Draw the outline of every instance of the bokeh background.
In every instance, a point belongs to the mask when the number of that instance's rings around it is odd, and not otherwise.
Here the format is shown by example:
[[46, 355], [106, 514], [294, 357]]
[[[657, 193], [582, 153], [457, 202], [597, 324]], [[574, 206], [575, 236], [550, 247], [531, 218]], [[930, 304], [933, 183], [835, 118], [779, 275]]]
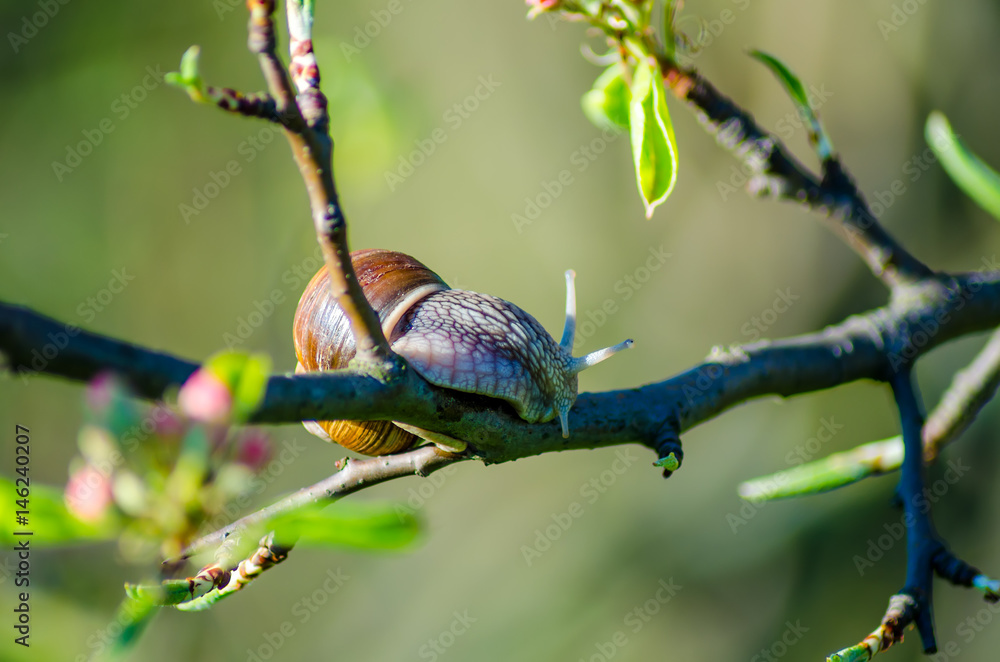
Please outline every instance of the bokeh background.
[[[762, 652], [809, 661], [858, 640], [878, 623], [889, 595], [903, 584], [904, 543], [896, 543], [861, 577], [854, 561], [901, 516], [889, 506], [894, 478], [872, 480], [829, 495], [748, 508], [735, 495], [739, 481], [784, 468], [798, 449], [814, 457], [896, 434], [896, 414], [884, 385], [860, 383], [788, 400], [768, 399], [737, 408], [685, 435], [685, 467], [665, 482], [646, 450], [591, 504], [580, 488], [613, 466], [616, 449], [555, 454], [500, 466], [467, 465], [429, 481], [402, 479], [355, 497], [416, 503], [428, 526], [420, 544], [405, 552], [370, 555], [301, 550], [246, 592], [200, 615], [165, 611], [140, 645], [136, 660], [263, 660], [752, 660]], [[621, 388], [662, 379], [698, 363], [714, 346], [745, 342], [781, 289], [800, 298], [762, 334], [773, 338], [810, 331], [885, 302], [886, 293], [852, 253], [800, 208], [719, 191], [734, 175], [734, 161], [670, 98], [682, 162], [677, 190], [647, 222], [633, 180], [627, 139], [607, 140], [580, 112], [579, 99], [600, 71], [579, 54], [585, 31], [577, 25], [526, 20], [522, 2], [320, 1], [316, 45], [331, 109], [338, 177], [354, 246], [409, 251], [458, 286], [514, 300], [556, 333], [561, 327], [564, 269], [577, 269], [580, 311], [593, 311], [612, 298], [620, 310], [592, 331], [586, 351], [633, 337], [636, 348], [583, 375], [582, 390]], [[290, 320], [316, 250], [303, 188], [284, 142], [263, 125], [192, 104], [181, 92], [159, 84], [140, 89], [148, 70], [170, 71], [190, 44], [201, 44], [205, 79], [252, 92], [262, 87], [255, 62], [245, 49], [245, 11], [237, 1], [66, 3], [35, 33], [25, 27], [42, 3], [5, 0], [0, 6], [0, 238], [0, 297], [86, 328], [196, 359], [208, 356], [276, 289], [283, 302], [237, 347], [271, 354], [279, 371], [294, 368]], [[996, 127], [1000, 98], [1000, 6], [995, 2], [817, 2], [716, 0], [686, 3], [684, 13], [711, 21], [696, 65], [768, 127], [781, 132], [806, 163], [816, 165], [789, 102], [769, 73], [744, 55], [750, 46], [776, 53], [824, 98], [820, 110], [835, 144], [870, 199], [900, 180], [906, 191], [888, 205], [881, 219], [909, 248], [935, 268], [975, 270], [1000, 251], [1000, 227], [959, 193], [937, 165], [915, 163], [924, 152], [923, 121], [931, 109], [943, 109], [960, 135], [990, 163], [1000, 164]], [[32, 573], [32, 648], [26, 658], [6, 628], [0, 648], [9, 659], [69, 660], [94, 651], [134, 569], [120, 565], [113, 545], [35, 552]], [[992, 405], [946, 457], [973, 466], [936, 506], [936, 521], [957, 552], [981, 566], [1000, 573], [997, 408]], [[81, 385], [47, 377], [0, 379], [2, 471], [12, 473], [14, 423], [33, 429], [33, 478], [63, 485], [81, 417]], [[936, 599], [939, 642], [956, 642], [961, 660], [994, 660], [1000, 629], [975, 593], [941, 586]], [[260, 503], [328, 475], [343, 453], [292, 425], [272, 428], [276, 442], [296, 440], [308, 449], [274, 475]], [[929, 406], [983, 342], [981, 335], [952, 343], [919, 362], [919, 378]], [[522, 550], [575, 501], [584, 514], [529, 565]], [[439, 127], [447, 137], [403, 182], [390, 186], [385, 175]], [[574, 179], [531, 223], [518, 229], [512, 219], [565, 169]], [[185, 220], [182, 210], [232, 160], [240, 169], [203, 210]], [[67, 174], [52, 166], [107, 118], [111, 131]], [[626, 616], [655, 597], [661, 578], [683, 587], [637, 630]], [[638, 289], [617, 285], [660, 247], [671, 255]], [[135, 278], [99, 312], [84, 306], [122, 269]], [[314, 593], [331, 570], [351, 577], [335, 594]], [[843, 427], [817, 451], [813, 440], [826, 419]], [[890, 659], [922, 660], [915, 634]], [[458, 612], [476, 620], [458, 637], [444, 636]], [[0, 601], [7, 614], [14, 587], [4, 572]], [[496, 85], [474, 103], [481, 76]], [[275, 647], [282, 623], [295, 630]], [[439, 656], [429, 639], [452, 644]], [[982, 632], [958, 628], [971, 616]], [[454, 104], [478, 107], [462, 119]], [[628, 644], [608, 648], [619, 630]]]

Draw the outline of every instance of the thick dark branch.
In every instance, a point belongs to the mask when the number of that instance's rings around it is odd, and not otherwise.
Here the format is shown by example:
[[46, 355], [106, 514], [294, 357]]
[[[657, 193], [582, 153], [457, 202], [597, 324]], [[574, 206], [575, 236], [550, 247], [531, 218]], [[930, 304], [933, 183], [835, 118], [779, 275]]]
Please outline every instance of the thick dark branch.
[[889, 606], [879, 627], [858, 644], [828, 657], [828, 662], [868, 659], [902, 641], [904, 629], [911, 624], [915, 625], [923, 641], [925, 653], [931, 654], [937, 651], [934, 629], [932, 593], [934, 572], [970, 586], [979, 573], [948, 554], [933, 526], [925, 495], [925, 475], [922, 434], [924, 419], [922, 404], [908, 365], [889, 379], [899, 412], [905, 453], [897, 492], [903, 507], [907, 541], [907, 570], [905, 588], [890, 598]]
[[799, 202], [827, 215], [830, 227], [862, 257], [875, 275], [890, 287], [916, 283], [933, 276], [933, 271], [909, 253], [881, 226], [853, 181], [837, 159], [825, 163], [822, 181], [811, 173], [790, 153], [781, 140], [758, 125], [752, 115], [736, 104], [696, 71], [682, 68], [669, 59], [661, 58], [660, 63], [666, 82], [676, 95], [692, 105], [705, 128], [715, 135], [720, 145], [734, 154], [752, 175], [748, 185], [750, 192], [759, 195], [770, 195]]
[[[966, 275], [936, 280], [919, 292], [815, 333], [717, 351], [700, 365], [664, 381], [631, 390], [581, 394], [570, 415], [570, 439], [562, 439], [558, 423], [527, 424], [503, 402], [431, 386], [407, 369], [400, 379], [384, 381], [349, 371], [270, 378], [264, 403], [254, 417], [257, 422], [274, 423], [321, 419], [398, 420], [468, 441], [472, 455], [492, 464], [558, 450], [599, 447], [638, 442], [658, 449], [664, 441], [747, 400], [771, 394], [790, 396], [864, 379], [886, 380], [924, 353], [949, 340], [1000, 325], [1000, 273]], [[89, 379], [103, 370], [114, 369], [136, 386], [143, 397], [159, 398], [167, 387], [180, 384], [196, 368], [195, 364], [80, 330], [70, 337], [65, 325], [18, 307], [2, 306], [0, 310], [0, 348], [16, 371], [36, 370], [76, 379]], [[33, 365], [33, 358], [49, 354], [54, 357]]]
[[[740, 486], [740, 495], [748, 499], [773, 499], [841, 488], [868, 477], [889, 473], [900, 469], [904, 455], [904, 445], [901, 435], [893, 438], [870, 442], [776, 474], [757, 478]], [[924, 462], [929, 465], [934, 462], [943, 448], [961, 435], [982, 409], [993, 397], [1000, 382], [1000, 330], [998, 330], [969, 366], [955, 375], [951, 384], [925, 422], [922, 431]]]
[[25, 308], [0, 302], [0, 356], [11, 370], [27, 381], [32, 374], [50, 374], [87, 382], [103, 372], [113, 372], [123, 377], [139, 396], [150, 399], [161, 399], [167, 390], [183, 383], [199, 366], [195, 363], [116, 339], [84, 331], [72, 325], [61, 323]]
[[926, 505], [922, 433], [925, 418], [910, 369], [904, 369], [893, 377], [891, 383], [899, 412], [904, 446], [904, 456], [898, 490], [898, 495], [902, 501], [907, 532], [907, 563], [906, 584], [901, 593], [911, 597], [916, 603], [916, 611], [911, 615], [923, 642], [925, 651], [928, 655], [937, 651], [934, 627], [932, 591], [933, 587], [934, 561], [943, 547], [934, 529], [930, 513]]

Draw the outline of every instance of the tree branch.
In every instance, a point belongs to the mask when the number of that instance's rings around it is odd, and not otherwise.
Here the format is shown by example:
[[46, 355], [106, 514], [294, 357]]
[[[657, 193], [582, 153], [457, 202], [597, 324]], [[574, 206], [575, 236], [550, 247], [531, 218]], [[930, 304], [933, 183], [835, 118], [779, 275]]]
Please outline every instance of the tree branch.
[[905, 452], [900, 480], [897, 492], [903, 507], [907, 541], [907, 574], [904, 588], [890, 598], [889, 606], [878, 628], [866, 637], [861, 643], [833, 654], [828, 658], [828, 662], [852, 662], [856, 660], [869, 660], [902, 640], [905, 628], [911, 624], [915, 625], [923, 641], [925, 653], [932, 654], [937, 650], [934, 628], [932, 592], [935, 561], [944, 547], [933, 527], [929, 509], [926, 509], [922, 433], [924, 421], [922, 406], [909, 367], [893, 375], [890, 381], [899, 413]]
[[[766, 476], [753, 479], [740, 485], [739, 492], [743, 498], [757, 501], [796, 496], [841, 488], [869, 477], [893, 472], [901, 467], [904, 455], [902, 435], [887, 439], [871, 442]], [[925, 422], [922, 432], [924, 463], [930, 464], [936, 461], [941, 450], [960, 436], [994, 395], [1000, 382], [1000, 330], [996, 330], [986, 345], [966, 369], [956, 374], [951, 384]]]
[[339, 463], [340, 467], [337, 472], [311, 486], [303, 488], [273, 504], [206, 535], [191, 543], [179, 559], [165, 562], [170, 563], [182, 560], [202, 550], [222, 543], [235, 533], [253, 529], [256, 525], [265, 523], [275, 517], [310, 504], [329, 503], [372, 485], [400, 477], [416, 475], [427, 476], [439, 469], [467, 458], [447, 452], [433, 445], [426, 445], [404, 453], [358, 460], [346, 458]]
[[916, 603], [916, 609], [912, 613], [914, 622], [923, 642], [925, 653], [932, 654], [937, 650], [934, 628], [932, 592], [933, 588], [934, 560], [943, 547], [933, 525], [930, 512], [926, 505], [922, 434], [924, 419], [921, 403], [910, 370], [903, 370], [891, 380], [894, 396], [899, 410], [904, 447], [904, 456], [898, 490], [898, 494], [902, 501], [907, 532], [907, 564], [906, 583], [900, 594], [910, 596]]
[[[571, 412], [573, 435], [563, 440], [557, 423], [528, 424], [503, 402], [431, 386], [410, 370], [390, 384], [351, 370], [293, 376], [275, 375], [269, 379], [265, 400], [252, 419], [262, 424], [310, 420], [398, 420], [469, 442], [471, 456], [492, 464], [547, 452], [639, 442], [657, 450], [668, 440], [746, 400], [772, 394], [790, 396], [864, 379], [886, 380], [920, 356], [950, 339], [1000, 326], [1000, 272], [935, 278], [916, 296], [897, 298], [888, 305], [847, 319], [822, 331], [717, 351], [704, 362], [674, 377], [635, 389], [581, 394]], [[85, 381], [106, 370], [118, 372], [145, 398], [160, 398], [168, 387], [179, 385], [198, 367], [194, 363], [67, 326], [22, 308], [0, 303], [0, 350], [7, 356], [9, 367], [18, 372], [39, 371]]]
[[861, 643], [838, 652], [828, 657], [826, 662], [867, 662], [896, 643], [902, 642], [904, 630], [913, 622], [918, 608], [917, 603], [911, 596], [904, 594], [897, 594], [890, 598], [889, 605], [879, 627], [866, 637]]
[[[295, 160], [307, 189], [316, 233], [330, 277], [331, 293], [350, 321], [356, 345], [358, 362], [383, 375], [394, 376], [401, 371], [403, 362], [391, 350], [381, 328], [378, 317], [367, 301], [354, 271], [348, 246], [346, 221], [335, 185], [332, 164], [333, 144], [330, 137], [326, 97], [318, 90], [319, 75], [308, 37], [308, 25], [300, 14], [298, 21], [292, 16], [294, 0], [289, 2], [289, 20], [293, 28], [293, 64], [297, 80], [303, 81], [301, 93], [297, 98], [288, 74], [276, 53], [274, 17], [275, 0], [247, 0], [250, 11], [248, 49], [257, 56], [262, 72], [275, 103]], [[303, 66], [304, 61], [313, 65]]]
[[1000, 383], [1000, 329], [998, 329], [968, 367], [955, 375], [950, 386], [925, 423], [923, 431], [924, 453], [925, 463], [934, 462], [943, 448], [961, 435], [975, 419], [985, 404], [993, 398]]
[[807, 170], [790, 152], [780, 139], [759, 126], [753, 116], [724, 95], [697, 71], [681, 67], [666, 56], [658, 58], [665, 81], [677, 97], [690, 103], [706, 130], [715, 135], [719, 144], [739, 158], [753, 175], [748, 182], [748, 192], [757, 195], [768, 195], [799, 202], [826, 215], [831, 229], [862, 257], [874, 275], [891, 288], [914, 284], [933, 276], [934, 272], [907, 251], [882, 227], [848, 173], [836, 157], [825, 163], [822, 181]]
[[212, 86], [206, 86], [204, 92], [205, 99], [211, 103], [226, 111], [246, 117], [264, 119], [273, 123], [280, 123], [280, 119], [274, 99], [267, 93], [246, 94], [230, 88], [223, 88]]

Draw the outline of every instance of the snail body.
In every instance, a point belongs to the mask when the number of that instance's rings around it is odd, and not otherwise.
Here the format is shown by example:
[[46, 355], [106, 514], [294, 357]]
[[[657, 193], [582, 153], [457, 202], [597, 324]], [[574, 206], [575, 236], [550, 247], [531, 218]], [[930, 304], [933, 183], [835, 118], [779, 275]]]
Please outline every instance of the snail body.
[[[568, 412], [577, 397], [577, 373], [632, 345], [630, 340], [579, 358], [570, 354], [575, 333], [575, 297], [572, 271], [567, 272], [567, 318], [562, 340], [557, 343], [534, 317], [512, 303], [489, 295], [449, 288], [439, 276], [412, 257], [393, 251], [371, 249], [352, 252], [352, 262], [366, 296], [379, 317], [383, 332], [394, 351], [406, 359], [417, 373], [436, 386], [498, 398], [509, 402], [521, 418], [532, 423], [560, 418], [564, 437], [568, 436]], [[355, 353], [349, 322], [330, 294], [327, 270], [323, 267], [311, 280], [301, 298], [295, 317], [294, 336], [299, 372], [345, 368]], [[310, 432], [363, 454], [382, 455], [403, 450], [415, 444], [417, 437], [390, 421], [326, 421], [305, 423]]]

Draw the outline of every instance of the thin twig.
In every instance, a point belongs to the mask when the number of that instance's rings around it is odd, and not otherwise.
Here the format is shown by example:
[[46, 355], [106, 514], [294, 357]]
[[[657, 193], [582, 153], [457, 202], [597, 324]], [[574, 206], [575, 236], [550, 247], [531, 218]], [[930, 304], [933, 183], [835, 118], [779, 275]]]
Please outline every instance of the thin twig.
[[916, 615], [918, 607], [913, 597], [904, 593], [891, 596], [887, 610], [879, 626], [860, 643], [838, 652], [828, 657], [826, 662], [866, 662], [893, 645], [902, 641], [904, 629], [912, 623]]
[[924, 457], [927, 463], [934, 462], [943, 448], [961, 435], [975, 419], [981, 410], [994, 396], [1000, 383], [1000, 329], [998, 329], [968, 367], [955, 374], [949, 387], [925, 423], [923, 431]]
[[241, 561], [234, 567], [226, 568], [214, 563], [205, 567], [195, 576], [187, 580], [191, 591], [191, 599], [177, 604], [177, 609], [184, 611], [201, 611], [207, 609], [219, 601], [243, 589], [266, 571], [285, 560], [290, 548], [276, 544], [273, 531], [260, 540], [258, 546], [251, 555]]
[[286, 4], [289, 35], [290, 72], [293, 84], [298, 91], [297, 101], [307, 125], [319, 135], [329, 139], [329, 120], [326, 98], [320, 89], [320, 73], [311, 38], [313, 17], [312, 10], [303, 0], [288, 0]]
[[[745, 499], [764, 500], [797, 496], [802, 494], [824, 492], [850, 485], [866, 478], [885, 474], [898, 470], [902, 464], [904, 453], [902, 436], [875, 441], [770, 475], [758, 477], [740, 485], [740, 495]], [[1000, 383], [1000, 330], [996, 330], [987, 344], [965, 370], [959, 371], [923, 426], [922, 435], [925, 464], [936, 462], [942, 449], [960, 436], [975, 419], [985, 405], [993, 398]]]
[[[315, 229], [330, 276], [331, 293], [350, 321], [357, 349], [357, 360], [383, 375], [391, 376], [399, 372], [402, 362], [391, 350], [383, 333], [377, 316], [365, 298], [351, 262], [346, 230], [346, 223], [334, 181], [332, 162], [332, 141], [329, 135], [325, 96], [316, 88], [308, 88], [298, 100], [290, 79], [276, 52], [273, 0], [249, 0], [248, 47], [257, 57], [270, 92], [273, 97], [295, 160], [307, 188]], [[306, 107], [308, 117], [304, 117], [299, 103]], [[315, 72], [315, 81], [319, 79], [318, 67]]]
[[666, 82], [676, 96], [692, 104], [706, 129], [715, 134], [719, 144], [742, 160], [754, 174], [748, 185], [752, 193], [773, 196], [802, 203], [827, 215], [830, 220], [830, 227], [863, 258], [873, 274], [891, 288], [918, 283], [933, 276], [934, 272], [903, 248], [880, 224], [849, 174], [836, 159], [824, 164], [826, 172], [822, 182], [792, 156], [781, 140], [758, 125], [752, 115], [723, 94], [697, 71], [680, 67], [677, 63], [665, 57], [660, 57], [659, 61]]
[[222, 543], [235, 532], [251, 529], [281, 514], [293, 511], [304, 506], [319, 503], [330, 503], [351, 493], [375, 484], [402, 477], [415, 475], [426, 476], [439, 469], [468, 458], [443, 451], [435, 445], [422, 447], [403, 453], [360, 460], [350, 459], [343, 461], [343, 468], [314, 485], [301, 489], [273, 504], [194, 541], [182, 552], [182, 560], [202, 550]]
[[275, 101], [269, 94], [265, 93], [246, 94], [230, 88], [223, 88], [212, 86], [206, 86], [204, 93], [206, 99], [218, 107], [232, 113], [247, 117], [264, 119], [273, 123], [281, 123], [281, 119], [278, 113]]

